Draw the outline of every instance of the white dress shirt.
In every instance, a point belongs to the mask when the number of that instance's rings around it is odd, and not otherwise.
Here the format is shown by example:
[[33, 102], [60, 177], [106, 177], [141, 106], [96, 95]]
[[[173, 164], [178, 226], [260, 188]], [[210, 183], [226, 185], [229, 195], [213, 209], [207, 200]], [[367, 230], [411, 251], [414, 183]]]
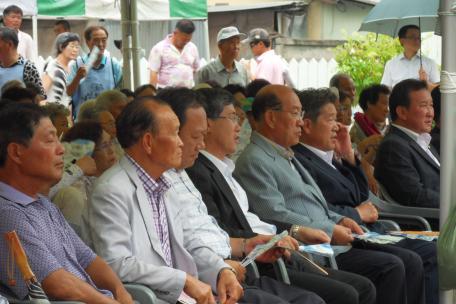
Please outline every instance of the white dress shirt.
[[309, 145], [303, 143], [299, 143], [304, 146], [310, 150], [325, 162], [333, 168], [337, 170], [335, 166], [332, 163], [333, 158], [334, 154], [334, 151], [324, 151]]
[[391, 124], [395, 127], [399, 129], [405, 133], [415, 141], [417, 142], [417, 143], [440, 168], [440, 163], [437, 158], [433, 155], [429, 148], [431, 140], [431, 135], [428, 133], [423, 133], [419, 134], [405, 127], [397, 125], [398, 124]]
[[19, 30], [18, 33], [18, 37], [19, 43], [17, 48], [17, 52], [25, 58], [35, 63], [37, 59], [37, 52], [34, 41], [33, 41], [32, 37], [28, 34]]
[[[418, 53], [410, 59], [406, 58], [403, 53], [393, 58], [386, 63], [381, 83], [388, 86], [392, 88], [399, 82], [403, 80], [411, 78], [414, 79], [419, 79], [420, 61], [420, 57]], [[435, 62], [431, 59], [422, 55], [422, 64], [423, 68], [428, 75], [428, 79], [431, 83], [435, 83], [440, 82], [440, 72]]]
[[241, 209], [253, 231], [258, 234], [271, 235], [276, 235], [276, 226], [261, 221], [257, 215], [253, 213], [249, 212], [249, 207], [248, 198], [245, 191], [240, 184], [236, 181], [232, 175], [235, 167], [234, 162], [230, 159], [226, 157], [222, 161], [210, 153], [203, 150], [199, 153], [201, 153], [209, 159], [217, 168], [223, 176], [233, 193], [241, 208]]

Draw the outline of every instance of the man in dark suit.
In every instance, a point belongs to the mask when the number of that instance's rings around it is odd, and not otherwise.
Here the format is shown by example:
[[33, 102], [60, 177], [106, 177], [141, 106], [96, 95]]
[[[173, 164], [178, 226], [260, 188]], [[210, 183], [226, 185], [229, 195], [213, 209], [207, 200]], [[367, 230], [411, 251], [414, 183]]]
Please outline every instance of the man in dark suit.
[[390, 113], [392, 121], [392, 127], [381, 143], [376, 158], [374, 175], [378, 182], [383, 185], [392, 198], [399, 203], [409, 206], [439, 208], [440, 172], [440, 165], [439, 156], [435, 149], [430, 145], [431, 138], [430, 134], [434, 115], [433, 102], [431, 95], [427, 89], [426, 82], [412, 79], [400, 81], [393, 89], [390, 98]]
[[[251, 207], [263, 220], [279, 220], [296, 225], [303, 225], [322, 229], [330, 236], [333, 245], [351, 245], [343, 251], [338, 247], [333, 247], [337, 254], [336, 260], [340, 269], [357, 273], [366, 276], [372, 280], [377, 288], [377, 303], [424, 303], [424, 282], [421, 258], [413, 252], [407, 250], [408, 258], [403, 260], [392, 254], [357, 246], [353, 239], [353, 234], [363, 234], [361, 227], [353, 220], [331, 211], [320, 189], [310, 174], [294, 157], [291, 147], [299, 142], [303, 124], [303, 118], [302, 106], [297, 95], [287, 87], [270, 85], [264, 88], [256, 95], [252, 109], [257, 130], [252, 133], [251, 142], [239, 157], [234, 174], [247, 193]], [[336, 121], [335, 107], [331, 104], [333, 112], [326, 120], [332, 123]], [[389, 271], [397, 267], [402, 270], [395, 274]], [[415, 299], [406, 298], [415, 290]], [[409, 273], [416, 273], [411, 278], [409, 282]]]
[[[329, 89], [320, 89], [316, 90], [310, 89], [302, 92], [299, 96], [303, 109], [306, 113], [303, 120], [302, 132], [299, 144], [293, 147], [297, 159], [310, 173], [320, 188], [327, 202], [330, 209], [354, 220], [360, 225], [365, 225], [372, 231], [384, 234], [385, 230], [378, 221], [378, 213], [372, 202], [368, 201], [369, 191], [367, 180], [362, 171], [359, 160], [355, 157], [347, 127], [337, 123], [333, 119], [335, 112], [337, 100]], [[421, 257], [426, 274], [426, 303], [438, 303], [438, 283], [436, 245], [432, 242], [405, 239], [395, 245], [376, 245], [366, 244], [367, 248], [389, 252], [403, 259], [409, 259], [406, 249], [414, 251]], [[407, 289], [413, 294], [407, 297], [412, 298], [417, 292], [411, 288]]]
[[[249, 205], [245, 192], [232, 176], [234, 164], [227, 156], [235, 151], [240, 128], [233, 104], [234, 99], [230, 93], [216, 89], [203, 90], [209, 103], [206, 107], [208, 119], [208, 130], [205, 139], [206, 148], [199, 155], [194, 165], [186, 170], [193, 182], [200, 192], [209, 212], [217, 221], [222, 228], [232, 237], [238, 237], [249, 238], [258, 234], [263, 235], [272, 235], [276, 233], [276, 227], [260, 220], [256, 215], [248, 211]], [[323, 298], [326, 303], [371, 303], [375, 301], [374, 288], [370, 282], [361, 276], [340, 271], [328, 270], [331, 274], [327, 277], [302, 271], [306, 268], [296, 260], [292, 260], [294, 265], [289, 265], [289, 274], [292, 284], [314, 292]], [[321, 230], [298, 226], [294, 235], [298, 239], [307, 243], [314, 243], [329, 242], [329, 237]], [[271, 276], [267, 264], [259, 267]]]

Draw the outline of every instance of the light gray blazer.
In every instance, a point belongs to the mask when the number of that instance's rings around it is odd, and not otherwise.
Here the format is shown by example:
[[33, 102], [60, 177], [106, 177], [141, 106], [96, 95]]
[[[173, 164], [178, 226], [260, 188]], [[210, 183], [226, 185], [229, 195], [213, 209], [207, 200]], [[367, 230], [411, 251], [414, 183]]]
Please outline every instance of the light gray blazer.
[[285, 223], [302, 225], [324, 230], [331, 237], [335, 224], [344, 217], [330, 210], [318, 186], [304, 167], [297, 161], [292, 162], [296, 170], [291, 167], [290, 162], [281, 155], [276, 147], [257, 132], [253, 132], [250, 143], [237, 160], [235, 169], [234, 176], [247, 193], [250, 206], [257, 215], [266, 221], [271, 220]]
[[175, 304], [183, 289], [187, 273], [211, 285], [215, 292], [217, 276], [221, 268], [229, 266], [224, 261], [208, 248], [203, 245], [194, 247], [188, 252], [183, 246], [184, 233], [182, 227], [182, 219], [177, 216], [173, 201], [180, 198], [170, 191], [165, 194], [165, 204], [168, 221], [170, 241], [174, 268], [170, 268], [166, 264], [163, 251], [153, 221], [153, 211], [146, 193], [133, 165], [127, 158], [123, 157], [119, 162], [103, 174], [96, 183], [88, 204], [87, 210], [83, 216], [86, 223], [85, 237], [91, 244], [94, 251], [106, 261], [118, 275], [122, 281], [143, 284], [152, 289], [160, 300]]

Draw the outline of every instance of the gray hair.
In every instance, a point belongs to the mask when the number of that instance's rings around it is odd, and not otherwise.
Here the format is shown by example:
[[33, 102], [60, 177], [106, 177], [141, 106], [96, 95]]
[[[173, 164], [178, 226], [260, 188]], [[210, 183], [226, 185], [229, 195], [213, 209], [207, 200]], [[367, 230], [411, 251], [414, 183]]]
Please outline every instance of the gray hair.
[[120, 101], [125, 101], [127, 104], [128, 102], [127, 96], [118, 90], [107, 90], [100, 94], [96, 99], [96, 108], [99, 112], [104, 110], [109, 111], [112, 105]]

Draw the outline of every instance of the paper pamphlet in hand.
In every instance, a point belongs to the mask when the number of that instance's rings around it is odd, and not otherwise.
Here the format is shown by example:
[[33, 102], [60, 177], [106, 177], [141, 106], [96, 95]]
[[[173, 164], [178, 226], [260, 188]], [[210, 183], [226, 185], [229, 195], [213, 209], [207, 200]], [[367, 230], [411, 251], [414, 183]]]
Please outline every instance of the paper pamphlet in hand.
[[250, 264], [257, 258], [264, 253], [275, 246], [278, 241], [279, 241], [288, 235], [288, 231], [283, 231], [283, 232], [271, 238], [267, 243], [258, 245], [241, 261], [241, 266], [245, 267]]
[[323, 244], [307, 245], [303, 245], [299, 246], [299, 250], [305, 252], [312, 254], [320, 255], [321, 256], [330, 257], [334, 256], [334, 251], [330, 244], [329, 243], [325, 243]]
[[[182, 292], [177, 301], [178, 304], [197, 304], [197, 302], [196, 300], [192, 298], [184, 292]], [[218, 297], [215, 297], [216, 301], [217, 304], [219, 304], [220, 303], [217, 298]]]
[[197, 302], [196, 300], [192, 298], [184, 292], [182, 292], [179, 297], [177, 303], [182, 304], [197, 304]]
[[93, 141], [81, 139], [78, 139], [71, 142], [64, 142], [62, 143], [65, 149], [64, 158], [64, 163], [65, 169], [76, 162], [75, 161], [85, 156], [92, 154], [94, 150], [95, 144]]
[[432, 241], [437, 240], [439, 236], [439, 232], [431, 231], [390, 231], [388, 232], [390, 235], [404, 237], [411, 239], [416, 239], [428, 241]]
[[353, 237], [360, 240], [372, 243], [381, 244], [393, 244], [398, 242], [405, 238], [401, 236], [383, 235], [373, 232], [367, 232], [362, 235], [353, 234]]

